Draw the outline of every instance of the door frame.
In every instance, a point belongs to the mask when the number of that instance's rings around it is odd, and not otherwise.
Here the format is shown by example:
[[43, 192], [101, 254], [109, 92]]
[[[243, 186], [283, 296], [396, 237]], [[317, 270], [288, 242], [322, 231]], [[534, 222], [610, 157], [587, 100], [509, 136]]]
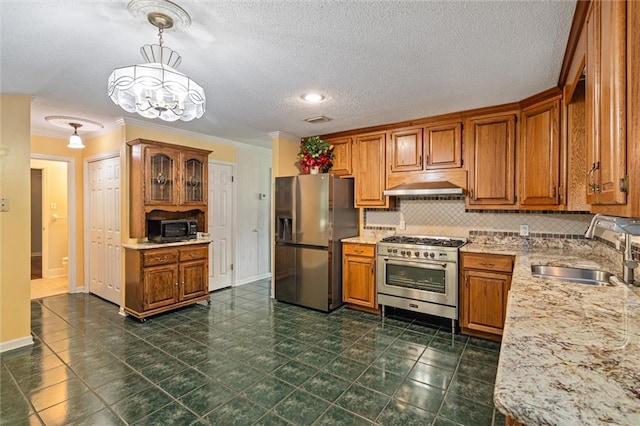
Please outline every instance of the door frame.
[[[231, 278], [231, 288], [236, 287], [236, 267], [237, 263], [236, 254], [237, 232], [237, 222], [236, 218], [237, 208], [236, 162], [232, 162], [210, 159], [208, 162], [208, 171], [209, 175], [212, 173], [212, 165], [220, 165], [231, 166], [233, 179], [233, 184], [231, 190], [232, 197], [231, 210], [231, 218], [232, 222], [231, 231], [231, 251], [233, 268]], [[211, 202], [207, 197], [207, 203]], [[207, 222], [207, 226], [211, 226], [211, 224]], [[208, 204], [207, 209], [210, 208]], [[209, 179], [210, 175], [206, 178]]]
[[[68, 265], [68, 293], [74, 293], [78, 292], [76, 282], [77, 249], [76, 244], [76, 212], [75, 169], [75, 159], [71, 157], [43, 154], [30, 153], [30, 159], [63, 162], [67, 163], [67, 211], [68, 209], [67, 220], [68, 230], [67, 235], [69, 248], [68, 253], [69, 260]], [[44, 200], [48, 200], [47, 191], [43, 191], [43, 208], [47, 205]], [[43, 259], [45, 248], [45, 239], [43, 235]], [[45, 185], [46, 179], [43, 172], [43, 188]], [[44, 275], [44, 261], [43, 263], [43, 277]]]
[[[85, 284], [81, 292], [90, 294], [90, 280], [88, 264], [90, 257], [90, 219], [89, 215], [90, 209], [89, 178], [89, 163], [118, 157], [120, 158], [121, 170], [125, 170], [122, 166], [122, 157], [120, 151], [111, 151], [83, 158], [83, 227], [84, 239], [83, 237], [85, 266], [84, 271], [84, 280]], [[125, 193], [122, 190], [126, 183], [123, 178], [123, 173], [121, 172], [121, 194]], [[120, 314], [124, 313], [122, 295], [121, 294], [120, 309]], [[123, 234], [125, 232], [124, 227], [120, 226]], [[120, 283], [124, 284], [123, 276]], [[122, 269], [124, 270], [124, 264]]]

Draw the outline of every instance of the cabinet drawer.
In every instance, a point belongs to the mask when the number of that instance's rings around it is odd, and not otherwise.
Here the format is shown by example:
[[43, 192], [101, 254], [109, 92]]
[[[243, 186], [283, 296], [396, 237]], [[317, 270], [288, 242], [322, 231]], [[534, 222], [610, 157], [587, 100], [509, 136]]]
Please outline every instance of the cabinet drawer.
[[374, 257], [375, 253], [375, 245], [371, 244], [345, 244], [343, 247], [343, 255], [347, 254], [363, 256]]
[[165, 264], [174, 263], [178, 262], [178, 251], [175, 249], [168, 249], [164, 250], [152, 250], [144, 251], [142, 255], [143, 257], [143, 266], [145, 267]]
[[181, 262], [199, 259], [203, 259], [207, 258], [208, 252], [208, 247], [204, 247], [186, 248], [181, 249], [180, 252], [179, 259]]
[[477, 254], [469, 254], [465, 253], [462, 258], [463, 268], [472, 269], [479, 269], [493, 271], [498, 271], [511, 273], [513, 269], [513, 264], [514, 260], [512, 256]]

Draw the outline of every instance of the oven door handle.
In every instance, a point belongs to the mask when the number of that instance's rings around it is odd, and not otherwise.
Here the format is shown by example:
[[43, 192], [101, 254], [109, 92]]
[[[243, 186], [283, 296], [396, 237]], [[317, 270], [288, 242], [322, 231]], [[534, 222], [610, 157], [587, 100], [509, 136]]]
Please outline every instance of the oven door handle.
[[431, 266], [439, 266], [443, 268], [447, 267], [447, 262], [435, 262], [425, 261], [419, 262], [405, 261], [399, 262], [386, 257], [382, 259], [388, 264], [391, 264], [399, 266], [408, 266], [410, 265], [427, 269], [437, 269]]

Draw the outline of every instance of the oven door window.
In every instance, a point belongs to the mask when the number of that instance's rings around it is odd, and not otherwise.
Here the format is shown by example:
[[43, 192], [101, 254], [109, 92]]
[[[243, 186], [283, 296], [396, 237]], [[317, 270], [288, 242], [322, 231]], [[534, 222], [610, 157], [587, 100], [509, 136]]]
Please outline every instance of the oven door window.
[[445, 268], [435, 269], [423, 266], [412, 266], [405, 264], [401, 265], [387, 262], [385, 270], [385, 285], [426, 291], [434, 293], [438, 293], [445, 294], [446, 272]]

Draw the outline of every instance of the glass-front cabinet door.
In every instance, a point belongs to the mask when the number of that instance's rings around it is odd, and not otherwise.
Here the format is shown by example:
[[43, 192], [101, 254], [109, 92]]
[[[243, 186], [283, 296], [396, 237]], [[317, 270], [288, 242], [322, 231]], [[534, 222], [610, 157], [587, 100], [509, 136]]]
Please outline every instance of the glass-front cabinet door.
[[196, 204], [200, 205], [206, 203], [206, 181], [207, 177], [204, 172], [207, 157], [195, 154], [182, 154], [182, 196], [182, 204]]
[[177, 165], [174, 156], [169, 152], [163, 149], [147, 148], [145, 159], [145, 200], [146, 204], [165, 205], [170, 205], [177, 204], [178, 200], [177, 193]]

